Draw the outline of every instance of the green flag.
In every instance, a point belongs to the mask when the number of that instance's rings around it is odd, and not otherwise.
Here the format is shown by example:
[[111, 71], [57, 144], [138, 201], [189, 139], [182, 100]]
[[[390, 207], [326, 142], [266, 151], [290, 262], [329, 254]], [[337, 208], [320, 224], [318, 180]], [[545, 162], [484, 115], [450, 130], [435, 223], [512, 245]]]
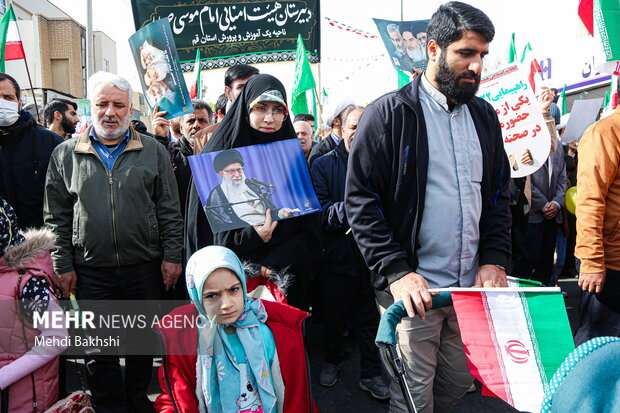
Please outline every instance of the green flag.
[[301, 34], [298, 35], [295, 63], [295, 78], [292, 90], [291, 109], [294, 115], [302, 113], [308, 113], [308, 104], [306, 96], [306, 91], [312, 89], [316, 86], [307, 57]]
[[201, 95], [202, 88], [201, 81], [201, 76], [200, 59], [201, 61], [200, 49], [198, 48], [196, 52], [196, 56], [194, 70], [194, 79], [191, 86], [190, 91], [190, 99], [200, 99]]
[[598, 33], [594, 36], [600, 38], [607, 61], [611, 61], [620, 60], [620, 2], [617, 0], [595, 0], [593, 8], [594, 20], [596, 27], [595, 31]]
[[517, 59], [517, 55], [515, 43], [515, 33], [513, 32], [511, 37], [511, 41], [508, 54], [508, 63], [512, 63], [516, 61]]
[[533, 51], [532, 50], [530, 43], [528, 42], [524, 48], [520, 61], [521, 64], [524, 63], [527, 54]]
[[604, 100], [602, 107], [604, 110], [610, 104], [611, 98], [609, 91], [606, 91], [605, 97]]
[[564, 88], [563, 88], [559, 99], [561, 100], [561, 104], [557, 106], [561, 107], [560, 108], [562, 116], [563, 115], [567, 113], [566, 94], [566, 89], [567, 85], [565, 84]]
[[398, 86], [399, 88], [404, 86], [410, 83], [411, 79], [409, 75], [405, 72], [397, 69], [398, 77]]

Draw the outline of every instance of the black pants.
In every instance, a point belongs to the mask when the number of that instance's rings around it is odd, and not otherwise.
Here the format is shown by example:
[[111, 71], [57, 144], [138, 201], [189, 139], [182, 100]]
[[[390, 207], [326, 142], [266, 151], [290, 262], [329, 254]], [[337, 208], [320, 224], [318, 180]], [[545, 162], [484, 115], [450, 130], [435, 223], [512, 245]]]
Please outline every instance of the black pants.
[[514, 264], [511, 275], [521, 278], [533, 279], [540, 282], [545, 286], [549, 284], [553, 270], [553, 261], [558, 229], [558, 224], [553, 220], [545, 220], [541, 223], [528, 223], [525, 234], [514, 233], [514, 241], [518, 243], [521, 256]]
[[320, 279], [323, 301], [323, 312], [324, 332], [326, 347], [326, 362], [333, 364], [340, 364], [343, 359], [343, 335], [347, 327], [347, 320], [353, 324], [360, 353], [360, 378], [369, 378], [381, 375], [381, 370], [378, 349], [374, 342], [376, 336], [379, 320], [379, 313], [375, 304], [374, 291], [371, 285], [369, 271], [360, 268], [359, 274], [355, 276], [349, 276], [331, 272], [321, 272]]
[[[115, 355], [86, 356], [88, 383], [92, 393], [94, 403], [97, 413], [120, 412], [153, 412], [152, 404], [148, 399], [146, 394], [151, 379], [153, 356], [153, 352], [145, 347], [143, 352], [132, 350], [132, 355], [125, 356], [125, 378], [122, 374], [119, 357]], [[130, 312], [135, 300], [159, 300], [162, 289], [161, 260], [121, 267], [95, 268], [75, 266], [77, 277], [77, 296], [79, 300], [106, 300], [96, 307], [96, 311], [118, 310], [110, 307], [119, 306], [125, 307], [124, 302], [128, 304], [126, 312]], [[143, 336], [137, 337], [135, 329], [126, 329], [126, 343], [140, 346], [153, 345], [156, 339], [153, 334], [151, 341], [145, 343]], [[104, 336], [107, 332], [101, 331]]]
[[580, 326], [575, 334], [575, 345], [577, 346], [595, 337], [608, 336], [620, 337], [620, 271], [607, 269], [606, 273], [606, 277], [602, 292], [598, 295], [583, 291], [581, 292], [580, 307]]

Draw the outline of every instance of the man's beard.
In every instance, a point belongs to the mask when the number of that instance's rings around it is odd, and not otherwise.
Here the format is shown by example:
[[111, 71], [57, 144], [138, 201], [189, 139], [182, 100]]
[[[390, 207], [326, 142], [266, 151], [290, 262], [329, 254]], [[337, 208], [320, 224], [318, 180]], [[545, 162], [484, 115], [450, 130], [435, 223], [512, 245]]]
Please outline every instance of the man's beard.
[[195, 141], [195, 135], [197, 132], [192, 133], [191, 130], [190, 132], [182, 133], [182, 134], [189, 144], [193, 147], [194, 147]]
[[[123, 119], [116, 117], [112, 117], [104, 116], [99, 119], [93, 116], [93, 126], [95, 129], [97, 137], [106, 140], [115, 140], [121, 138], [127, 130], [129, 128], [130, 118], [129, 116]], [[103, 121], [114, 121], [115, 119], [118, 123], [118, 127], [112, 130], [104, 128], [103, 125]]]
[[[454, 72], [447, 63], [445, 57], [446, 53], [442, 50], [439, 57], [439, 62], [438, 69], [435, 75], [435, 81], [438, 83], [439, 89], [448, 99], [450, 101], [457, 104], [464, 104], [469, 102], [474, 97], [478, 90], [481, 76], [472, 71], [467, 71], [457, 75]], [[466, 77], [470, 77], [475, 79], [475, 83], [466, 83], [462, 85], [459, 85], [459, 81]]]
[[68, 117], [63, 116], [61, 122], [61, 126], [63, 130], [66, 134], [71, 134], [75, 133], [76, 130], [75, 125]]
[[236, 181], [233, 180], [233, 178], [225, 174], [223, 177], [223, 182], [228, 186], [237, 190], [243, 189], [245, 185], [245, 176], [241, 175], [240, 179]]

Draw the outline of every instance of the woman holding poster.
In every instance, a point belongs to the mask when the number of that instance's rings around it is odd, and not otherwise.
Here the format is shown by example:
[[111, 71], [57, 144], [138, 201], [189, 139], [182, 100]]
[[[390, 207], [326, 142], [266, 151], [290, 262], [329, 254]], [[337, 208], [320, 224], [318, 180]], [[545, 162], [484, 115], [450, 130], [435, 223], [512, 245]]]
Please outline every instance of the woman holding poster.
[[[189, 199], [186, 232], [186, 246], [188, 255], [205, 246], [213, 244], [230, 248], [243, 260], [258, 264], [268, 269], [279, 270], [287, 268], [295, 277], [288, 289], [287, 296], [289, 304], [302, 309], [308, 308], [305, 297], [317, 267], [321, 253], [319, 215], [315, 213], [280, 221], [273, 220], [272, 214], [276, 211], [267, 211], [264, 224], [226, 231], [211, 233], [209, 225], [196, 188], [192, 185]], [[290, 139], [296, 136], [287, 108], [285, 88], [279, 80], [269, 75], [262, 74], [252, 77], [218, 128], [201, 153], [205, 153]]]

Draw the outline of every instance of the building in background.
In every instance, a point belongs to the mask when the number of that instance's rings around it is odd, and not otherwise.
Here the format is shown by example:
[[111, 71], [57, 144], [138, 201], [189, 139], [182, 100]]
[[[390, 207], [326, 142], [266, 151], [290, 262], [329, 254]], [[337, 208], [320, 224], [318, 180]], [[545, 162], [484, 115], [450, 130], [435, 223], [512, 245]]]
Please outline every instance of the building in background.
[[[74, 99], [86, 98], [86, 29], [67, 14], [47, 0], [14, 0], [12, 4], [17, 20], [35, 95], [40, 108], [56, 96]], [[116, 43], [103, 33], [97, 32], [94, 37], [99, 48], [95, 48], [95, 62], [100, 62], [99, 69], [106, 67], [112, 72], [116, 72]], [[33, 102], [32, 91], [23, 60], [6, 61], [6, 71], [18, 80], [23, 92], [23, 99], [25, 105]], [[7, 0], [0, 0], [0, 11], [6, 11]]]
[[[47, 0], [12, 0], [13, 7], [17, 20], [36, 99], [40, 112], [46, 103], [55, 98], [66, 98], [72, 100], [85, 99], [87, 94], [86, 49], [86, 28], [78, 23], [62, 10]], [[93, 34], [94, 70], [117, 73], [117, 57], [116, 42], [103, 32], [96, 30]], [[33, 103], [33, 95], [23, 59], [5, 62], [6, 71], [17, 80], [23, 90], [22, 97], [25, 106]], [[149, 125], [148, 110], [140, 93], [134, 91], [134, 116]], [[8, 6], [8, 0], [0, 0], [0, 14], [4, 14]]]

